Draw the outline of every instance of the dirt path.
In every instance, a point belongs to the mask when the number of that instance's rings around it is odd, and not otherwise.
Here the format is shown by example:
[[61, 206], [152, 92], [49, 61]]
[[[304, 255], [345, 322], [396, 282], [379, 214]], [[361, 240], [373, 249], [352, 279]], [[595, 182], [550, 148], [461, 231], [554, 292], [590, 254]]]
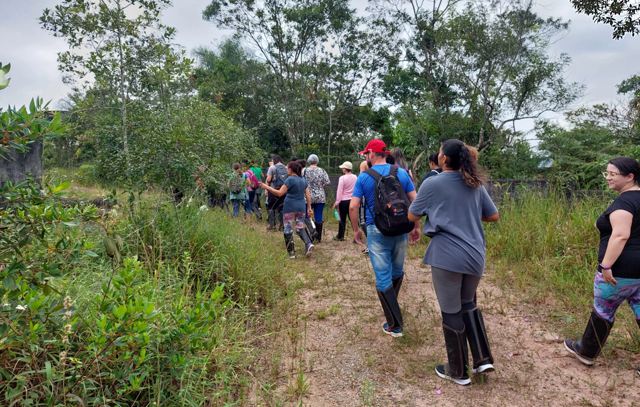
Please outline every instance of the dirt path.
[[314, 270], [303, 275], [304, 286], [301, 290], [297, 319], [299, 331], [290, 343], [294, 348], [282, 361], [286, 373], [279, 384], [282, 394], [289, 394], [287, 402], [309, 406], [455, 406], [459, 405], [526, 406], [640, 406], [640, 382], [629, 363], [640, 364], [640, 356], [616, 352], [598, 360], [595, 367], [588, 369], [566, 354], [560, 335], [545, 328], [543, 313], [518, 304], [516, 300], [491, 283], [491, 273], [481, 284], [478, 293], [478, 302], [483, 311], [496, 363], [496, 372], [474, 376], [472, 385], [464, 387], [442, 380], [434, 374], [434, 366], [445, 359], [440, 317], [428, 267], [422, 266], [416, 250], [406, 262], [405, 277], [400, 297], [405, 319], [405, 336], [397, 339], [381, 333], [383, 316], [375, 291], [373, 274], [367, 257], [361, 254], [357, 246], [349, 242], [335, 242], [331, 240], [334, 232], [327, 231], [325, 241], [319, 245], [311, 260]]

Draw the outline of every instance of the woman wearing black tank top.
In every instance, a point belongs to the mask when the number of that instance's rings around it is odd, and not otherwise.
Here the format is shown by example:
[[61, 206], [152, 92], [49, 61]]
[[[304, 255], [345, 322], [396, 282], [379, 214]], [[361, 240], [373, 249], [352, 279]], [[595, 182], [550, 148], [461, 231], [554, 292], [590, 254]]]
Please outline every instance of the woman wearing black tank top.
[[[626, 157], [619, 157], [609, 161], [607, 168], [603, 175], [606, 179], [609, 188], [620, 194], [597, 220], [596, 225], [600, 233], [597, 272], [594, 279], [594, 305], [587, 326], [581, 339], [577, 340], [566, 339], [563, 346], [584, 365], [593, 365], [606, 341], [615, 319], [616, 309], [627, 300], [633, 311], [637, 322], [640, 327], [640, 164], [634, 159]], [[640, 376], [640, 367], [637, 372]]]

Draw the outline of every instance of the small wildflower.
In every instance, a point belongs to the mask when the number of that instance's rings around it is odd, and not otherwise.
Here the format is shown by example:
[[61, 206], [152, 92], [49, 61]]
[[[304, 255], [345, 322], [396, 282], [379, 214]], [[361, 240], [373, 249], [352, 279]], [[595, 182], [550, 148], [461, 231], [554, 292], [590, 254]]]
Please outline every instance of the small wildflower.
[[19, 311], [23, 311], [27, 309], [27, 307], [22, 305], [17, 305], [15, 309]]

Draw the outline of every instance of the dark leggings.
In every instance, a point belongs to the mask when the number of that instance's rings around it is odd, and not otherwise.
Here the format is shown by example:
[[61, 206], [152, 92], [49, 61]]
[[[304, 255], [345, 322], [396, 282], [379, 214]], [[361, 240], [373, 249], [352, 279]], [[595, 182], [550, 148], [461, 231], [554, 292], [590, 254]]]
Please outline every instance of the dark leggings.
[[343, 200], [339, 202], [338, 207], [340, 217], [338, 233], [338, 238], [343, 239], [345, 235], [346, 224], [349, 214], [349, 210], [350, 200]]

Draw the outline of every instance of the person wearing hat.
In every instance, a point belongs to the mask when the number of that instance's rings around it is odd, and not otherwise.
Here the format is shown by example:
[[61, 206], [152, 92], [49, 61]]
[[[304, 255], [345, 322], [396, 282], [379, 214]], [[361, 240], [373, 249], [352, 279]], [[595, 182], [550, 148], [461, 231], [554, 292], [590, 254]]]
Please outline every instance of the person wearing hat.
[[316, 154], [310, 154], [306, 162], [310, 165], [303, 171], [303, 177], [307, 180], [310, 192], [311, 200], [311, 206], [313, 210], [313, 215], [316, 228], [316, 241], [320, 244], [323, 230], [323, 213], [326, 197], [324, 187], [330, 184], [330, 180], [326, 171], [318, 166], [319, 159]]
[[353, 166], [351, 162], [346, 161], [339, 166], [343, 174], [339, 179], [336, 194], [336, 199], [333, 208], [338, 209], [340, 218], [339, 223], [338, 233], [334, 238], [334, 240], [340, 241], [344, 240], [346, 225], [346, 221], [349, 211], [349, 206], [354, 188], [357, 178], [357, 176], [352, 173]]
[[[394, 337], [402, 337], [403, 325], [402, 315], [398, 301], [398, 296], [404, 275], [403, 267], [409, 239], [414, 242], [420, 238], [420, 228], [419, 221], [415, 222], [413, 230], [409, 233], [392, 236], [382, 234], [375, 224], [376, 179], [368, 171], [360, 174], [355, 184], [349, 208], [350, 219], [356, 242], [362, 244], [362, 232], [359, 227], [358, 214], [361, 199], [365, 198], [365, 215], [369, 256], [375, 276], [377, 293], [383, 309], [387, 322], [383, 324], [383, 332]], [[359, 154], [364, 155], [367, 160], [370, 170], [376, 172], [382, 176], [387, 176], [391, 173], [392, 165], [386, 163], [387, 149], [384, 141], [373, 138]], [[401, 168], [397, 168], [396, 177], [410, 202], [416, 198], [415, 188], [407, 172]]]

